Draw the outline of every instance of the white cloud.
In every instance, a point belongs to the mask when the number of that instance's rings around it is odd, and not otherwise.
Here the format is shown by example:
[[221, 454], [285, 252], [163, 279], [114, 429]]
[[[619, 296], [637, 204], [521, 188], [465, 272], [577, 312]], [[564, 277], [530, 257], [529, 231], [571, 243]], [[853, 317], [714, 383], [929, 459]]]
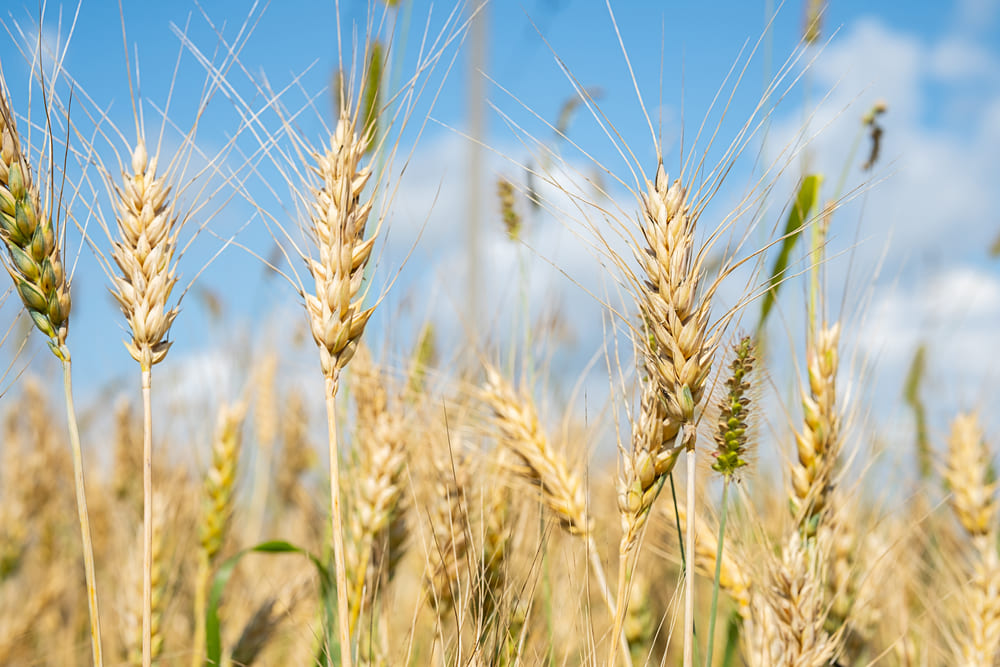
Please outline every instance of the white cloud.
[[934, 46], [929, 55], [929, 72], [935, 76], [948, 81], [983, 78], [996, 80], [998, 63], [995, 55], [982, 45], [972, 43], [966, 37], [950, 36]]

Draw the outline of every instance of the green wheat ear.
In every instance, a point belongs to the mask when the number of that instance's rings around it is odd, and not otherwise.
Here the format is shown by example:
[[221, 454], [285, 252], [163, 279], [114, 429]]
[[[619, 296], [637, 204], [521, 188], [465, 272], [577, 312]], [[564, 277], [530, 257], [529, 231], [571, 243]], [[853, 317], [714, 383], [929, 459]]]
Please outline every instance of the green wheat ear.
[[750, 387], [747, 377], [752, 370], [755, 361], [753, 342], [749, 336], [745, 336], [735, 346], [736, 354], [730, 366], [730, 374], [725, 383], [727, 391], [721, 402], [717, 431], [714, 436], [717, 445], [716, 459], [711, 468], [725, 476], [731, 476], [739, 469], [747, 465], [747, 461], [742, 457], [745, 453], [748, 439], [746, 418], [750, 400], [747, 394]]
[[70, 294], [60, 256], [56, 233], [49, 211], [42, 209], [40, 195], [32, 180], [30, 167], [22, 151], [12, 113], [5, 95], [0, 95], [0, 237], [8, 251], [2, 262], [11, 277], [20, 297], [37, 328], [48, 337], [48, 344], [57, 357], [63, 360], [69, 358], [66, 343], [70, 305]]

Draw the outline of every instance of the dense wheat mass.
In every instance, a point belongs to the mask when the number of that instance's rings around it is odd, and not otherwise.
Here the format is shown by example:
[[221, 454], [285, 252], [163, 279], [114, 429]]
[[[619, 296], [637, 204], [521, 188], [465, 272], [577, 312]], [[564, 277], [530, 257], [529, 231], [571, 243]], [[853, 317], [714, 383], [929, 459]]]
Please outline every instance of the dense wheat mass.
[[[827, 35], [826, 16], [845, 9], [802, 0], [805, 21], [788, 29], [782, 8], [738, 59], [720, 89], [705, 93], [700, 65], [682, 114], [676, 114], [666, 54], [701, 39], [696, 30], [673, 30], [661, 50], [660, 109], [648, 103], [650, 40], [643, 28], [662, 7], [610, 2], [601, 20], [617, 40], [608, 55], [590, 17], [535, 2], [561, 20], [524, 27], [532, 40], [540, 33], [555, 54], [548, 94], [571, 95], [550, 119], [552, 98], [516, 97], [535, 88], [541, 49], [511, 49], [513, 82], [472, 62], [467, 76], [494, 84], [488, 103], [513, 138], [453, 120], [455, 90], [469, 85], [456, 71], [489, 16], [508, 16], [506, 3], [458, 3], [422, 16], [424, 2], [253, 8], [237, 22], [198, 2], [154, 38], [152, 8], [120, 8], [122, 67], [88, 67], [65, 28], [41, 12], [41, 26], [3, 18], [9, 39], [0, 70], [0, 260], [12, 280], [0, 295], [0, 665], [680, 665], [714, 667], [1000, 666], [1000, 487], [994, 422], [984, 387], [925, 372], [925, 358], [944, 355], [944, 335], [920, 342], [902, 392], [871, 397], [859, 290], [869, 268], [852, 224], [897, 194], [881, 190], [886, 156], [897, 156], [912, 133], [896, 125], [896, 100], [828, 115], [812, 73], [846, 37]], [[604, 97], [573, 67], [584, 17], [587, 55], [625, 66]], [[88, 383], [77, 420], [70, 359], [108, 367], [108, 384]], [[912, 56], [937, 85], [956, 61], [947, 47]], [[801, 40], [759, 92], [755, 68], [783, 43]], [[52, 403], [48, 346], [62, 369], [66, 421]], [[493, 152], [492, 173], [456, 162], [451, 140], [463, 150]], [[80, 3], [69, 34], [85, 41], [100, 3]], [[979, 317], [990, 308], [950, 290], [948, 322], [963, 308]], [[573, 331], [584, 298], [594, 309], [592, 332]], [[177, 57], [168, 75], [158, 48], [176, 36]], [[845, 118], [856, 141], [823, 134]], [[85, 318], [109, 304], [107, 328], [96, 328]], [[300, 22], [327, 22], [322, 45]], [[547, 276], [566, 284], [574, 296], [549, 293]], [[462, 247], [466, 225], [490, 215]], [[98, 339], [110, 338], [119, 357], [109, 360]], [[575, 28], [566, 59], [562, 30]]]

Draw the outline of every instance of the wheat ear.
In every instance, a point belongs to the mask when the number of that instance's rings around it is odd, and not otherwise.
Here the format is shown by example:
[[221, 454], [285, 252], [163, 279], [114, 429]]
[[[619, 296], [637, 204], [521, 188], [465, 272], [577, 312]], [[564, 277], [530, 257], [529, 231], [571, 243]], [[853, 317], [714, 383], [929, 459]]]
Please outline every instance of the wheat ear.
[[770, 667], [774, 665], [785, 665], [799, 667], [824, 667], [834, 663], [842, 650], [843, 629], [831, 634], [824, 629], [828, 606], [823, 597], [831, 548], [826, 531], [808, 539], [796, 530], [790, 533], [781, 549], [781, 556], [766, 554], [766, 569], [759, 586], [752, 590], [749, 616], [744, 623], [745, 658], [750, 667]]
[[[697, 570], [707, 577], [717, 577], [721, 589], [725, 591], [736, 605], [741, 617], [746, 618], [750, 613], [751, 588], [753, 581], [750, 573], [740, 563], [740, 559], [734, 556], [731, 549], [724, 546], [720, 549], [717, 531], [713, 530], [704, 519], [696, 516], [694, 523], [697, 539], [693, 559]], [[686, 527], [688, 518], [685, 505], [679, 503], [677, 507], [678, 518], [682, 526]], [[674, 517], [672, 510], [664, 512], [664, 517], [673, 522]]]
[[220, 410], [212, 448], [212, 461], [204, 482], [204, 500], [199, 529], [198, 571], [195, 584], [195, 634], [192, 653], [191, 666], [196, 667], [202, 665], [206, 634], [206, 606], [210, 581], [216, 561], [228, 532], [233, 509], [233, 498], [242, 440], [241, 431], [245, 415], [245, 405], [240, 404]]
[[[518, 457], [524, 465], [518, 471], [540, 487], [544, 500], [565, 530], [584, 539], [588, 554], [599, 590], [613, 617], [616, 607], [596, 547], [592, 532], [592, 521], [587, 511], [586, 499], [579, 475], [571, 472], [564, 458], [551, 448], [540, 426], [536, 410], [530, 397], [517, 393], [493, 366], [486, 366], [485, 399], [493, 411], [496, 425], [500, 432], [501, 444]], [[626, 638], [618, 625], [613, 636], [618, 639], [626, 664], [632, 664]], [[613, 642], [610, 651], [615, 654]]]
[[838, 368], [838, 356], [839, 324], [820, 329], [807, 344], [808, 391], [803, 391], [802, 398], [805, 428], [796, 436], [798, 459], [793, 463], [791, 473], [792, 488], [791, 505], [801, 528], [808, 535], [815, 534], [818, 522], [827, 506], [832, 489], [833, 477], [841, 447], [840, 416], [836, 402], [836, 376]]
[[151, 378], [152, 366], [164, 360], [170, 346], [167, 336], [178, 311], [177, 307], [168, 308], [167, 304], [176, 281], [176, 244], [181, 226], [169, 200], [170, 188], [165, 175], [157, 175], [158, 157], [149, 158], [143, 137], [139, 137], [131, 154], [131, 172], [123, 173], [121, 185], [108, 183], [114, 194], [118, 237], [112, 240], [112, 257], [121, 274], [112, 275], [113, 293], [131, 330], [131, 340], [125, 342], [126, 349], [140, 365], [144, 421], [143, 440], [144, 610], [143, 625], [143, 666], [149, 667], [151, 660], [151, 590], [153, 501]]
[[967, 632], [958, 640], [961, 664], [968, 666], [994, 664], [1000, 657], [1000, 560], [997, 553], [997, 505], [996, 492], [1000, 482], [991, 481], [991, 455], [976, 414], [962, 414], [953, 420], [948, 446], [947, 464], [944, 475], [950, 489], [952, 509], [974, 544], [973, 572], [962, 597], [967, 617]]
[[392, 553], [391, 546], [400, 547], [406, 529], [403, 500], [406, 447], [404, 423], [399, 410], [390, 410], [382, 375], [375, 365], [367, 348], [360, 345], [351, 374], [351, 384], [357, 405], [358, 463], [348, 530], [351, 540], [347, 546], [346, 567], [351, 583], [351, 629], [355, 628], [362, 613], [374, 600], [375, 590], [384, 571], [391, 576], [400, 554]]
[[[679, 180], [670, 181], [660, 161], [654, 182], [648, 182], [639, 224], [647, 246], [634, 252], [645, 279], [636, 281], [643, 336], [640, 342], [647, 383], [643, 391], [640, 419], [633, 433], [633, 449], [623, 463], [618, 502], [623, 528], [617, 599], [622, 603], [615, 613], [616, 632], [623, 621], [628, 564], [653, 503], [682, 451], [687, 451], [687, 505], [695, 507], [696, 417], [718, 343], [718, 329], [710, 327], [711, 298], [718, 282], [704, 286], [703, 252], [696, 250], [694, 234], [698, 215], [688, 202], [686, 190]], [[689, 563], [686, 579], [685, 624], [685, 666], [692, 665], [691, 638], [693, 631], [693, 563]], [[688, 526], [687, 553], [694, 553], [694, 526]], [[609, 663], [614, 664], [614, 655], [609, 655]]]
[[21, 146], [13, 115], [8, 100], [6, 84], [0, 74], [0, 238], [8, 250], [1, 261], [11, 277], [25, 307], [37, 328], [47, 336], [50, 349], [62, 363], [64, 389], [73, 462], [77, 506], [83, 547], [93, 659], [95, 665], [102, 666], [101, 634], [92, 541], [86, 497], [81, 445], [72, 394], [70, 353], [66, 344], [71, 303], [69, 283], [60, 257], [64, 236], [60, 236], [53, 222], [51, 209], [42, 206], [40, 193], [33, 181], [30, 166]]
[[372, 206], [372, 196], [363, 199], [363, 192], [371, 174], [370, 167], [360, 165], [369, 144], [368, 132], [358, 134], [356, 122], [343, 107], [328, 152], [314, 154], [314, 170], [320, 178], [321, 186], [312, 188], [313, 201], [310, 219], [319, 258], [307, 260], [315, 285], [315, 294], [304, 295], [312, 333], [320, 352], [321, 366], [325, 379], [331, 486], [331, 516], [337, 585], [338, 615], [342, 663], [347, 667], [352, 664], [351, 638], [341, 500], [341, 490], [336, 413], [336, 397], [340, 373], [354, 355], [356, 347], [374, 307], [364, 308], [360, 288], [376, 236], [365, 239], [366, 225]]

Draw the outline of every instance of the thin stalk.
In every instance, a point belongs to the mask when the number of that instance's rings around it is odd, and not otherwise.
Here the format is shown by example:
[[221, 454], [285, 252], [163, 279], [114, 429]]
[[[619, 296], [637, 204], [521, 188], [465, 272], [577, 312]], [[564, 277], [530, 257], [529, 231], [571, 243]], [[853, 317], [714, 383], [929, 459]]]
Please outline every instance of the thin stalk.
[[728, 475], [724, 479], [721, 507], [721, 513], [719, 533], [716, 556], [712, 599], [710, 611], [710, 623], [708, 637], [708, 646], [706, 662], [706, 667], [711, 667], [712, 663], [718, 599], [720, 584], [721, 566], [727, 514], [727, 504], [730, 479]]
[[682, 536], [682, 529], [679, 522], [679, 515], [676, 491], [672, 470], [669, 475], [675, 522], [675, 526], [677, 531], [681, 562], [682, 569], [686, 568], [686, 560], [685, 556], [686, 552]]
[[335, 400], [338, 382], [332, 377], [327, 377], [325, 381], [329, 447], [331, 487], [331, 517], [333, 537], [340, 640], [341, 666], [352, 667], [352, 655], [350, 631], [350, 614], [348, 606], [346, 573], [340, 493], [338, 443], [336, 423], [336, 409]]
[[732, 667], [735, 663], [740, 630], [741, 616], [735, 611], [730, 614], [727, 625], [727, 637], [726, 648], [723, 657], [723, 663], [722, 667]]
[[144, 422], [143, 449], [143, 611], [142, 649], [143, 655], [143, 667], [151, 667], [152, 659], [152, 592], [151, 583], [153, 528], [152, 521], [152, 428], [151, 405], [151, 368], [143, 366], [141, 381], [142, 387]]
[[93, 660], [96, 667], [103, 667], [102, 648], [93, 549], [85, 489], [85, 484], [79, 433], [72, 394], [71, 375], [71, 364], [69, 352], [64, 347], [62, 358], [65, 397], [69, 432], [73, 461], [76, 497], [83, 548], [91, 632]]
[[[694, 627], [694, 557], [686, 558], [685, 569], [685, 617], [683, 667], [693, 667]], [[688, 554], [693, 556], [695, 547], [695, 533], [694, 529], [695, 499], [696, 452], [693, 445], [687, 448], [687, 501], [686, 550]]]
[[[612, 611], [614, 620], [613, 627], [613, 634], [618, 635], [621, 631], [628, 602], [626, 591], [628, 576], [628, 567], [631, 555], [630, 551], [627, 550], [620, 554], [620, 559], [618, 571], [616, 602], [615, 609]], [[607, 662], [610, 667], [616, 667], [617, 653], [613, 644], [609, 646]]]
[[[617, 606], [608, 586], [605, 573], [597, 553], [596, 546], [592, 536], [587, 535], [587, 549], [591, 564], [599, 590], [607, 605], [609, 610], [613, 617], [618, 617]], [[616, 621], [615, 633], [618, 637], [625, 664], [631, 667], [632, 665], [630, 652], [627, 639]], [[611, 653], [610, 665], [614, 667], [615, 663], [613, 647]], [[621, 587], [621, 572], [625, 569], [621, 566], [619, 574], [619, 587]], [[619, 591], [619, 600], [624, 599]]]
[[194, 595], [194, 610], [195, 632], [192, 649], [191, 667], [203, 667], [203, 653], [206, 642], [206, 619], [207, 591], [211, 573], [209, 560], [204, 550], [199, 548], [198, 567], [196, 577]]

